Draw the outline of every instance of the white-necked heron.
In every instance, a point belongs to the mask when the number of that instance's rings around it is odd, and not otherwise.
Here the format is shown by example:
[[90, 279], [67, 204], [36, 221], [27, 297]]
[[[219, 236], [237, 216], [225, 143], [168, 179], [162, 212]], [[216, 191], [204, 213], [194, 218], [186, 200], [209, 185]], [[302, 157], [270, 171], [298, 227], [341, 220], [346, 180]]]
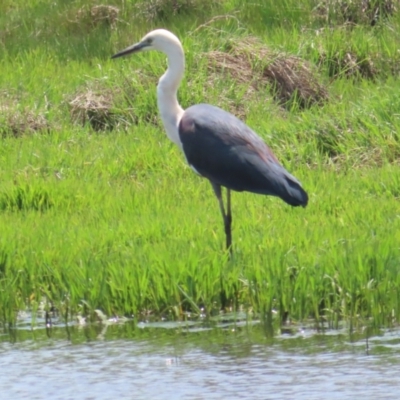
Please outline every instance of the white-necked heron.
[[[146, 50], [158, 50], [166, 54], [168, 61], [168, 68], [165, 74], [160, 78], [157, 88], [158, 106], [165, 129], [169, 138], [181, 148], [188, 163], [195, 172], [210, 181], [219, 203], [224, 223], [227, 249], [232, 253], [232, 243], [231, 226], [232, 220], [230, 191], [243, 191], [279, 197], [291, 206], [307, 206], [308, 196], [297, 179], [287, 172], [261, 138], [243, 122], [230, 113], [209, 104], [196, 104], [184, 111], [177, 101], [177, 91], [185, 71], [185, 60], [183, 48], [178, 38], [172, 33], [163, 29], [158, 29], [149, 33], [138, 43], [130, 46], [111, 57], [115, 58]], [[227, 212], [222, 197], [221, 186], [227, 187]]]

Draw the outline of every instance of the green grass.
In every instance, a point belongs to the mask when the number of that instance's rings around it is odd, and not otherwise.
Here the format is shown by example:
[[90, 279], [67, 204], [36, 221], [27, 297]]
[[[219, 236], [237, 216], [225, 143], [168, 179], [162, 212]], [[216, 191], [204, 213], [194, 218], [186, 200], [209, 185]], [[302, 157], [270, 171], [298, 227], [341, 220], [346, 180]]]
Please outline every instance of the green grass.
[[[162, 315], [174, 319], [185, 318], [185, 313], [214, 315], [224, 306], [259, 314], [276, 329], [288, 316], [295, 321], [313, 318], [318, 324], [326, 320], [333, 328], [343, 319], [354, 325], [390, 326], [398, 323], [400, 315], [400, 209], [399, 204], [400, 184], [399, 157], [400, 103], [398, 71], [399, 20], [398, 13], [372, 27], [367, 24], [344, 28], [334, 14], [329, 23], [313, 16], [311, 0], [298, 7], [291, 1], [247, 5], [229, 0], [198, 13], [184, 7], [178, 15], [147, 21], [142, 17], [133, 18], [136, 2], [111, 2], [121, 9], [115, 29], [104, 23], [74, 22], [78, 10], [98, 2], [68, 1], [54, 3], [39, 1], [1, 3], [0, 24], [5, 27], [0, 38], [0, 91], [5, 94], [0, 103], [45, 116], [49, 131], [10, 136], [6, 114], [0, 115], [0, 130], [3, 134], [0, 150], [0, 319], [4, 322], [15, 320], [17, 311], [28, 307], [35, 310], [44, 298], [68, 316], [100, 309], [108, 315]], [[264, 138], [284, 165], [300, 179], [311, 197], [307, 209], [293, 209], [277, 199], [249, 194], [233, 194], [234, 258], [228, 261], [220, 212], [209, 183], [193, 174], [180, 153], [167, 138], [157, 118], [155, 84], [165, 68], [165, 55], [150, 52], [123, 60], [109, 60], [111, 54], [138, 40], [149, 29], [162, 25], [179, 33], [187, 53], [187, 75], [178, 94], [183, 106], [205, 101], [228, 108], [233, 104], [245, 107], [247, 123]], [[244, 96], [247, 86], [225, 76], [211, 82], [203, 52], [226, 49], [228, 43], [251, 35], [259, 37], [268, 47], [304, 58], [314, 65], [330, 96], [326, 104], [302, 110], [294, 102], [289, 110], [279, 107], [266, 87], [248, 98]], [[81, 90], [92, 85], [118, 93], [112, 110], [120, 122], [115, 129], [96, 132], [71, 120], [69, 101]], [[338, 62], [350, 51], [360, 64], [368, 58], [375, 69], [373, 80], [359, 72], [348, 78], [347, 66]], [[212, 20], [212, 16], [228, 14], [229, 18]]]

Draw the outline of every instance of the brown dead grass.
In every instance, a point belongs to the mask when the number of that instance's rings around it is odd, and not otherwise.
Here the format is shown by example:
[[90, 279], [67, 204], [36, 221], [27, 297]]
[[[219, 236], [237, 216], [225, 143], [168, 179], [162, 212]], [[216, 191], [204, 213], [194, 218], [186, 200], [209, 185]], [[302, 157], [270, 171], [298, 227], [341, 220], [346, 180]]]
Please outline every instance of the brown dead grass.
[[312, 105], [317, 104], [321, 104], [328, 99], [328, 93], [325, 87], [319, 83], [316, 73], [309, 63], [295, 56], [278, 55], [264, 68], [263, 75], [269, 82], [276, 91], [276, 97], [279, 103], [283, 104], [290, 104], [291, 99], [295, 99], [300, 108], [307, 108]]
[[398, 10], [399, 0], [321, 0], [318, 4], [313, 13], [324, 22], [333, 22], [353, 25], [358, 24], [368, 24], [373, 26], [381, 19], [394, 14]]
[[328, 73], [330, 77], [335, 78], [341, 76], [345, 76], [348, 78], [358, 78], [375, 79], [379, 72], [373, 61], [370, 57], [366, 58], [362, 58], [353, 52], [349, 51], [342, 54], [337, 53], [328, 59], [326, 53], [322, 53], [319, 60], [319, 65], [328, 64]]
[[87, 86], [80, 88], [69, 102], [70, 112], [71, 118], [73, 122], [82, 125], [89, 124], [95, 131], [110, 130], [114, 128], [116, 124], [116, 119], [112, 110], [115, 93], [108, 88], [95, 85], [98, 87], [89, 87]]
[[306, 108], [312, 105], [325, 102], [328, 98], [327, 90], [320, 83], [315, 69], [306, 61], [294, 56], [272, 51], [267, 47], [259, 43], [257, 39], [251, 37], [238, 42], [232, 43], [228, 48], [228, 52], [214, 51], [206, 53], [210, 73], [228, 74], [239, 83], [249, 85], [248, 96], [254, 91], [266, 86], [270, 86], [273, 97], [281, 105], [290, 109], [294, 101], [301, 108]]
[[135, 6], [136, 13], [149, 21], [163, 20], [168, 19], [176, 15], [186, 13], [191, 13], [209, 8], [217, 3], [215, 0], [147, 0], [139, 2]]
[[126, 78], [122, 80], [120, 85], [107, 86], [104, 81], [98, 80], [88, 81], [77, 90], [75, 94], [67, 98], [71, 118], [74, 124], [78, 124], [83, 126], [88, 125], [95, 131], [99, 131], [112, 130], [116, 128], [125, 128], [143, 121], [151, 123], [158, 124], [158, 119], [154, 112], [142, 108], [137, 100], [137, 91], [130, 79]]
[[10, 135], [17, 137], [29, 134], [38, 133], [48, 133], [50, 129], [49, 124], [44, 115], [36, 110], [25, 107], [21, 109], [18, 99], [5, 92], [0, 94], [0, 135], [4, 137]]
[[[393, 165], [400, 165], [400, 158], [397, 152], [390, 153], [386, 152], [382, 148], [376, 147], [370, 148], [360, 147], [351, 149], [345, 154], [336, 155], [327, 159], [327, 161], [331, 168], [339, 172], [344, 170], [366, 168], [366, 167], [379, 168], [385, 165], [389, 162]], [[310, 166], [318, 167], [318, 165], [311, 162]]]
[[242, 60], [228, 53], [217, 51], [212, 51], [207, 54], [209, 65], [209, 72], [208, 81], [210, 85], [215, 85], [216, 81], [221, 79], [221, 75], [229, 74], [236, 82], [244, 85], [246, 88], [244, 92], [242, 101], [238, 103], [233, 101], [228, 94], [229, 88], [227, 87], [218, 94], [218, 101], [225, 104], [224, 105], [227, 109], [238, 117], [244, 119], [246, 118], [247, 114], [246, 104], [250, 103], [256, 97], [256, 81], [252, 82], [254, 77], [251, 69], [245, 60]]
[[118, 16], [120, 11], [118, 7], [107, 5], [98, 5], [90, 7], [86, 6], [81, 7], [76, 14], [75, 20], [74, 22], [81, 24], [87, 24], [93, 27], [103, 24], [110, 26], [111, 28], [115, 28], [118, 20]]

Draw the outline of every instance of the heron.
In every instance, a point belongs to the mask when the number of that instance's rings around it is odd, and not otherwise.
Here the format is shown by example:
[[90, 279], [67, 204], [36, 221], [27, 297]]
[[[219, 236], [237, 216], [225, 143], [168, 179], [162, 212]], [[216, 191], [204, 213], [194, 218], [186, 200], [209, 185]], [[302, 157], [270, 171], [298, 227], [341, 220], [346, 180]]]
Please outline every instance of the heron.
[[[232, 114], [218, 107], [208, 104], [195, 104], [184, 110], [178, 102], [177, 92], [185, 71], [185, 57], [182, 44], [176, 35], [166, 29], [156, 29], [147, 34], [138, 42], [113, 55], [112, 59], [143, 51], [156, 50], [163, 52], [167, 57], [167, 70], [159, 80], [157, 87], [157, 100], [159, 112], [167, 135], [183, 152], [189, 166], [199, 175], [208, 179], [218, 200], [223, 219], [227, 249], [232, 256], [232, 232], [231, 191], [241, 192], [245, 191], [265, 195], [275, 196], [292, 206], [307, 206], [308, 196], [299, 181], [284, 168], [264, 141], [247, 125]], [[226, 188], [226, 208], [222, 194], [222, 187]]]

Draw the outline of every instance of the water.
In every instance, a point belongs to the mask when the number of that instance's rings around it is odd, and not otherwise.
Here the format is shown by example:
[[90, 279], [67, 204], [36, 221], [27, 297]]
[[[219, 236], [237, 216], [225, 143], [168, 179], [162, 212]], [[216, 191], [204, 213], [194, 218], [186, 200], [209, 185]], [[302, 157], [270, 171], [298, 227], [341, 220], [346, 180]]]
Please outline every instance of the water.
[[377, 336], [370, 337], [367, 345], [364, 333], [350, 337], [345, 331], [330, 331], [320, 334], [311, 329], [297, 328], [272, 339], [267, 337], [260, 324], [234, 324], [228, 321], [213, 329], [194, 323], [189, 325], [173, 323], [143, 324], [135, 325], [130, 322], [88, 326], [54, 327], [48, 331], [44, 329], [30, 330], [22, 324], [14, 333], [0, 335], [0, 399], [169, 399], [308, 399], [398, 399], [400, 391], [400, 330], [383, 331]]

